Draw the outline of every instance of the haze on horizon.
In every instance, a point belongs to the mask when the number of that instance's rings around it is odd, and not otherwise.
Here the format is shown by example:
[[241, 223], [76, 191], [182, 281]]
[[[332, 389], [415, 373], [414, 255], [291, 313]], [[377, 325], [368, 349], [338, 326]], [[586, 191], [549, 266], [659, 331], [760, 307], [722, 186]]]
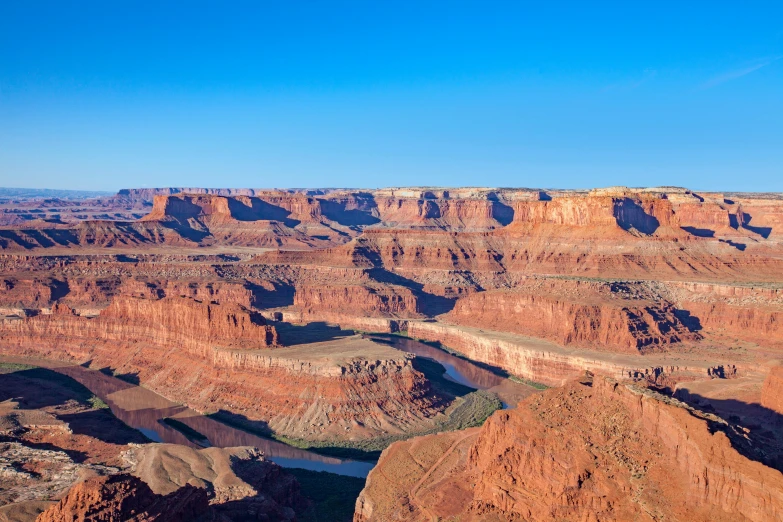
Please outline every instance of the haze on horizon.
[[582, 188], [601, 186], [683, 186], [697, 190], [783, 191], [783, 2], [757, 2], [752, 5], [705, 2], [588, 6], [576, 2], [542, 6], [523, 3], [339, 3], [303, 6], [254, 2], [165, 4], [150, 2], [30, 2], [0, 3], [0, 187], [111, 190], [127, 187], [196, 186], [221, 187], [291, 187], [478, 186]]

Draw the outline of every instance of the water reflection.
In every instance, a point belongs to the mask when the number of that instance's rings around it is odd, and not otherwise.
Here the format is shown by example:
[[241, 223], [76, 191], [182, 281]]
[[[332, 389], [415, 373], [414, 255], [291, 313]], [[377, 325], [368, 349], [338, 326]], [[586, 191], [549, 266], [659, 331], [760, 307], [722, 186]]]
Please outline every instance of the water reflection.
[[[300, 468], [317, 471], [326, 471], [347, 476], [366, 477], [375, 463], [336, 459], [320, 455], [257, 436], [216, 421], [184, 406], [170, 401], [147, 389], [106, 374], [83, 367], [58, 364], [51, 361], [40, 361], [41, 365], [66, 375], [78, 381], [107, 403], [114, 415], [128, 425], [140, 431], [153, 441], [179, 444], [201, 448], [176, 429], [162, 422], [166, 418], [175, 418], [206, 437], [210, 445], [218, 447], [252, 446], [260, 448], [268, 458], [284, 467]], [[491, 391], [499, 396], [505, 407], [514, 407], [522, 399], [537, 391], [533, 388], [513, 381], [493, 371], [434, 347], [414, 340], [393, 336], [372, 335], [371, 339], [410, 353], [436, 361], [443, 366], [449, 379], [472, 388]]]
[[511, 381], [499, 371], [494, 371], [462, 358], [453, 355], [439, 348], [414, 340], [396, 336], [384, 336], [374, 335], [370, 338], [377, 342], [381, 342], [403, 351], [436, 361], [446, 369], [446, 377], [453, 381], [476, 389], [492, 391], [497, 394], [503, 404], [504, 408], [515, 407], [519, 401], [537, 391], [529, 386]]
[[344, 460], [324, 456], [254, 435], [226, 425], [166, 399], [147, 389], [80, 366], [64, 366], [54, 369], [78, 381], [107, 403], [113, 413], [123, 422], [147, 435], [151, 440], [199, 447], [177, 430], [161, 422], [163, 418], [172, 417], [204, 435], [214, 447], [253, 446], [261, 449], [268, 458], [282, 466], [301, 468], [316, 471], [327, 471], [338, 474], [365, 478], [375, 463]]

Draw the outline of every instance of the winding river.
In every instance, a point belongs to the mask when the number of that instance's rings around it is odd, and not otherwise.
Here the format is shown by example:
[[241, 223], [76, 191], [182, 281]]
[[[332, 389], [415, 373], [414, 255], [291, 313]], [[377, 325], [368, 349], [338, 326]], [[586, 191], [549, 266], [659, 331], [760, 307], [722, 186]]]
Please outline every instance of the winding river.
[[[262, 450], [267, 458], [284, 467], [323, 471], [354, 477], [365, 477], [376, 463], [334, 458], [300, 449], [229, 426], [181, 405], [168, 400], [150, 390], [105, 374], [76, 365], [60, 364], [50, 361], [3, 357], [2, 359], [30, 363], [51, 369], [75, 379], [104, 401], [118, 418], [128, 425], [140, 431], [153, 441], [180, 444], [196, 447], [207, 445], [219, 447], [254, 446]], [[516, 404], [518, 400], [534, 392], [532, 388], [516, 383], [489, 370], [437, 348], [409, 339], [392, 336], [378, 336], [372, 335], [371, 339], [410, 353], [437, 361], [445, 368], [447, 378], [473, 388], [493, 391], [498, 394], [505, 407]], [[195, 441], [162, 421], [167, 418], [173, 418], [203, 435], [207, 441]]]

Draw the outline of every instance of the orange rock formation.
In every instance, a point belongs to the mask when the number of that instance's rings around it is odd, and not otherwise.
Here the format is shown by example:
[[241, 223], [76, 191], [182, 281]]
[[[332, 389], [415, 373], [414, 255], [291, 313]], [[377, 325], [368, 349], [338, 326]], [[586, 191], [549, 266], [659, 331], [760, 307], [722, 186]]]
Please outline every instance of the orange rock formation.
[[189, 298], [166, 298], [158, 300], [125, 298], [116, 300], [94, 319], [77, 316], [69, 306], [57, 304], [49, 314], [0, 323], [0, 352], [89, 363], [98, 367], [110, 367], [117, 373], [133, 375], [158, 393], [203, 412], [223, 411], [242, 418], [251, 427], [265, 431], [271, 429], [291, 437], [321, 440], [348, 435], [359, 439], [412, 430], [424, 430], [432, 426], [434, 416], [449, 405], [432, 392], [423, 374], [413, 368], [411, 356], [358, 338], [307, 345], [306, 349], [289, 348], [267, 349], [278, 345], [275, 327], [263, 324], [263, 318], [236, 305], [220, 305], [201, 303]]
[[[498, 412], [479, 430], [457, 435], [438, 435], [394, 444], [385, 451], [357, 503], [355, 521], [394, 520], [428, 520], [437, 517], [465, 520], [661, 520], [775, 520], [783, 516], [783, 474], [745, 457], [735, 447], [745, 440], [722, 419], [695, 411], [681, 403], [637, 387], [597, 376], [591, 385], [576, 383], [527, 398], [514, 410]], [[410, 468], [406, 475], [398, 464], [408, 458], [422, 462], [424, 467]]]
[[88, 522], [108, 521], [161, 522], [185, 522], [193, 520], [206, 513], [208, 509], [208, 499], [206, 490], [188, 485], [166, 496], [156, 495], [145, 483], [133, 476], [123, 474], [90, 479], [73, 487], [59, 503], [46, 510], [37, 518], [37, 522], [70, 522], [76, 520]]
[[[764, 488], [779, 476], [736, 452], [737, 434], [746, 433], [759, 449], [777, 439], [773, 429], [759, 435], [757, 426], [780, 413], [778, 371], [766, 372], [783, 358], [783, 200], [779, 195], [698, 193], [675, 187], [636, 189], [620, 187], [582, 191], [476, 188], [412, 188], [370, 190], [126, 189], [116, 195], [78, 202], [59, 200], [0, 203], [0, 352], [65, 359], [130, 375], [169, 398], [262, 430], [313, 441], [360, 441], [385, 435], [403, 436], [432, 429], [451, 399], [428, 382], [410, 356], [345, 333], [336, 327], [407, 335], [442, 344], [493, 371], [558, 387], [587, 370], [669, 391], [746, 424], [742, 429], [620, 384], [610, 389], [598, 380], [593, 388], [574, 384], [494, 418], [478, 436], [473, 430], [410, 442], [408, 453], [381, 462], [387, 478], [406, 476], [395, 518], [527, 519], [568, 518], [758, 519], [779, 516], [779, 498]], [[398, 488], [378, 475], [370, 479], [358, 517], [390, 519], [376, 495]], [[776, 465], [777, 449], [761, 460]], [[668, 469], [675, 487], [665, 484], [663, 469]]]
[[761, 399], [761, 405], [778, 414], [783, 415], [783, 366], [776, 366], [770, 371], [765, 380], [763, 385]]

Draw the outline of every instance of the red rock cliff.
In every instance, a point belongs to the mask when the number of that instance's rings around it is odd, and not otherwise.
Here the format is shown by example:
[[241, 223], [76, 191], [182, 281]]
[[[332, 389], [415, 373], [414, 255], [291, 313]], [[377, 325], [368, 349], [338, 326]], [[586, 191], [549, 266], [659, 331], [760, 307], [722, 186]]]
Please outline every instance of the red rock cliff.
[[776, 366], [770, 371], [765, 380], [762, 388], [761, 405], [783, 416], [783, 366]]
[[187, 485], [168, 495], [157, 495], [143, 482], [132, 475], [116, 475], [92, 478], [74, 486], [62, 500], [39, 515], [35, 522], [65, 522], [78, 521], [91, 522], [108, 521], [161, 522], [188, 522], [206, 514], [209, 508], [207, 493], [205, 489]]
[[[783, 514], [783, 474], [742, 456], [722, 429], [731, 430], [721, 419], [689, 409], [683, 404], [635, 386], [597, 377], [591, 386], [575, 383], [529, 397], [515, 409], [495, 413], [475, 436], [468, 431], [460, 438], [448, 433], [399, 443], [388, 448], [371, 474], [358, 501], [354, 521], [361, 522], [388, 520], [393, 513], [395, 520], [429, 520], [435, 517], [459, 519], [468, 522], [484, 520], [530, 521], [567, 520], [601, 521], [650, 520], [714, 521], [757, 521], [778, 520]], [[395, 465], [406, 452], [424, 464], [406, 476]]]
[[156, 300], [125, 298], [116, 301], [94, 319], [79, 317], [66, 305], [55, 305], [52, 314], [0, 322], [0, 353], [48, 358], [82, 363], [88, 361], [93, 368], [110, 367], [117, 373], [134, 375], [144, 385], [166, 397], [202, 412], [226, 411], [242, 417], [259, 429], [271, 429], [286, 436], [314, 440], [350, 437], [360, 439], [432, 428], [434, 417], [448, 405], [440, 396], [432, 392], [424, 375], [414, 368], [409, 355], [358, 337], [278, 350], [264, 349], [278, 344], [274, 327], [258, 323], [258, 317], [236, 305], [213, 305], [179, 297]]
[[321, 285], [315, 286], [303, 285], [297, 286], [294, 297], [294, 305], [304, 312], [309, 313], [320, 311], [331, 311], [361, 316], [380, 317], [419, 317], [417, 298], [407, 287], [371, 287], [359, 285]]
[[458, 300], [454, 308], [446, 317], [448, 321], [470, 326], [517, 333], [551, 340], [564, 346], [572, 345], [598, 348], [630, 353], [664, 350], [670, 345], [685, 340], [696, 340], [700, 336], [689, 331], [674, 314], [674, 308], [670, 303], [615, 299], [610, 296], [599, 296], [592, 292], [592, 297], [560, 296], [545, 292], [532, 292], [523, 287], [512, 291], [494, 291], [480, 292]]
[[[116, 299], [95, 319], [73, 316], [63, 319], [58, 314], [46, 315], [5, 323], [0, 331], [0, 338], [27, 344], [33, 339], [42, 337], [63, 346], [85, 345], [97, 339], [120, 342], [145, 343], [161, 346], [177, 346], [202, 355], [210, 354], [215, 347], [255, 349], [278, 345], [275, 328], [265, 324], [264, 318], [235, 304], [225, 305], [209, 304], [186, 298], [175, 297], [156, 300], [125, 298]], [[57, 310], [71, 309], [61, 304]]]

